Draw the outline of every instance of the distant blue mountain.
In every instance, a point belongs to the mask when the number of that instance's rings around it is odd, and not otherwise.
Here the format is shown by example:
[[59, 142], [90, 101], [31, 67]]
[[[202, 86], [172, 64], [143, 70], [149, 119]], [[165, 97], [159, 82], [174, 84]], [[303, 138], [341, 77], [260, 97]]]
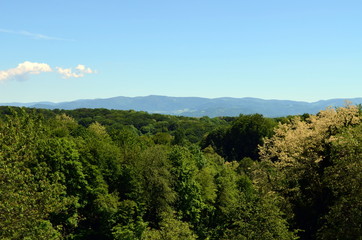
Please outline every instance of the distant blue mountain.
[[336, 99], [324, 100], [311, 103], [299, 101], [279, 100], [267, 100], [255, 98], [214, 98], [214, 99], [194, 97], [172, 97], [151, 95], [143, 97], [116, 97], [104, 99], [95, 99], [79, 100], [68, 102], [54, 103], [48, 102], [26, 103], [0, 103], [0, 105], [19, 106], [50, 109], [66, 109], [68, 110], [80, 108], [101, 108], [121, 110], [128, 110], [145, 111], [151, 113], [157, 113], [175, 115], [198, 117], [207, 116], [211, 117], [222, 116], [237, 116], [240, 114], [249, 114], [260, 113], [267, 117], [277, 117], [291, 115], [297, 115], [307, 113], [314, 114], [328, 107], [335, 107], [344, 106], [346, 99], [354, 104], [362, 104], [362, 98], [344, 99]]

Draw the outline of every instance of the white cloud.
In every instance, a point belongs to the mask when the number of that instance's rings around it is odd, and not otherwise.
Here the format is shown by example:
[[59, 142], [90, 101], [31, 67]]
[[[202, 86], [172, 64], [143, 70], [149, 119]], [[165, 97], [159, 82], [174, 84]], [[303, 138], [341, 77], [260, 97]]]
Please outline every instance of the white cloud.
[[91, 69], [86, 67], [86, 66], [79, 64], [76, 68], [77, 70], [83, 73], [85, 73], [89, 74], [96, 73]]
[[63, 75], [63, 78], [70, 78], [72, 77], [77, 78], [85, 76], [83, 75], [85, 74], [72, 72], [72, 69], [70, 68], [65, 68], [65, 69], [60, 67], [56, 67], [57, 71], [59, 74]]
[[88, 68], [85, 66], [80, 64], [76, 66], [74, 70], [73, 70], [70, 68], [66, 68], [56, 67], [58, 74], [59, 72], [62, 76], [63, 74], [63, 78], [69, 78], [73, 77], [75, 78], [84, 77], [85, 74], [91, 74], [96, 72], [90, 68]]
[[21, 63], [15, 68], [4, 70], [0, 70], [0, 81], [13, 80], [23, 80], [27, 79], [30, 75], [34, 75], [46, 72], [56, 72], [60, 74], [65, 78], [78, 78], [83, 77], [87, 74], [92, 74], [96, 72], [90, 68], [80, 64], [75, 67], [73, 71], [72, 68], [55, 67], [56, 71], [53, 70], [48, 64], [44, 63], [38, 63], [26, 61]]
[[22, 80], [26, 79], [29, 75], [39, 74], [43, 72], [50, 72], [52, 71], [51, 67], [47, 64], [43, 63], [35, 63], [27, 61], [25, 62], [20, 64], [15, 68], [10, 69], [2, 71], [0, 71], [0, 81], [4, 81], [9, 79]]

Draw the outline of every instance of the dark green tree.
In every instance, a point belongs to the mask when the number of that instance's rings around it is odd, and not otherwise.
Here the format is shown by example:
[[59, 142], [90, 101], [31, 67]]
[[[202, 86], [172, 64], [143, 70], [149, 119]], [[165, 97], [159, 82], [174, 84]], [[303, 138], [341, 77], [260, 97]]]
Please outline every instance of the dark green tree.
[[215, 151], [229, 161], [235, 160], [239, 161], [245, 157], [249, 157], [256, 161], [259, 157], [258, 152], [258, 145], [263, 145], [263, 138], [272, 136], [274, 127], [276, 126], [276, 122], [274, 120], [266, 118], [259, 114], [254, 114], [252, 115], [241, 115], [234, 121], [230, 127], [226, 128], [220, 128], [213, 131], [203, 140], [202, 147], [204, 148], [210, 145], [215, 149]]

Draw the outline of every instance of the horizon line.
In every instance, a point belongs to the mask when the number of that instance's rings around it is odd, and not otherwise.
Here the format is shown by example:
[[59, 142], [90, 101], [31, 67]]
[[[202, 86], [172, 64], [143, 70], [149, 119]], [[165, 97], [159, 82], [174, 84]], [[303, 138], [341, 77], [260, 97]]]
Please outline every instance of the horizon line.
[[362, 98], [362, 97], [339, 97], [326, 99], [322, 99], [314, 101], [300, 100], [281, 99], [271, 98], [249, 97], [210, 97], [188, 96], [173, 96], [165, 95], [149, 94], [151, 95], [135, 96], [120, 96], [108, 97], [86, 98], [82, 98], [70, 100], [56, 101], [50, 101], [46, 100], [38, 101], [12, 101], [0, 102], [0, 104], [23, 104], [46, 103], [51, 103], [53, 104], [66, 103], [78, 101], [95, 100], [103, 100], [122, 97], [127, 98], [136, 98], [157, 97], [180, 98], [190, 98], [211, 99], [209, 100], [218, 99], [253, 99], [269, 101], [288, 101], [295, 102], [314, 103], [322, 101], [337, 100], [347, 100], [345, 101], [351, 100], [358, 99]]

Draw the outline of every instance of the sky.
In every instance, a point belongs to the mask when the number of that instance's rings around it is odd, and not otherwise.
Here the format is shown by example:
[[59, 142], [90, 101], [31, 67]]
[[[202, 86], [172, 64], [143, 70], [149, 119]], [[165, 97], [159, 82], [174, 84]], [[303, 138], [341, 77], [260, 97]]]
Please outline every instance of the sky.
[[362, 97], [362, 1], [306, 0], [301, 1], [281, 0], [181, 0], [102, 0], [73, 1], [67, 0], [0, 0], [0, 102], [27, 102], [50, 101], [54, 102], [122, 96], [132, 97], [136, 96], [159, 95], [182, 97], [254, 97], [258, 98], [305, 101], [311, 102], [324, 99]]

